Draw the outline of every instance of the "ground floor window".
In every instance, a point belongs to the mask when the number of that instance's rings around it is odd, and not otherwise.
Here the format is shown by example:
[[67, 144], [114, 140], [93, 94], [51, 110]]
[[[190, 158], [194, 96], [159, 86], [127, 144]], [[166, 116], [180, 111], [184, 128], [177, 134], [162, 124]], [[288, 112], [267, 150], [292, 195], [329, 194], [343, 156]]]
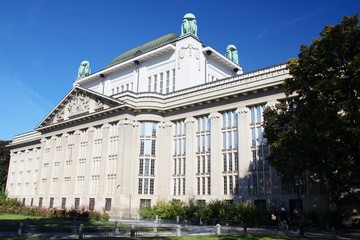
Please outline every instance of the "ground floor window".
[[39, 205], [38, 203], [39, 208], [41, 208], [43, 203], [43, 197], [40, 197], [39, 200]]
[[111, 200], [113, 199], [109, 198], [105, 198], [105, 211], [110, 211], [111, 209]]
[[95, 198], [90, 198], [89, 201], [89, 210], [92, 211], [94, 210], [95, 204]]
[[61, 207], [63, 209], [67, 208], [66, 207], [66, 198], [62, 198]]
[[49, 203], [49, 208], [53, 208], [54, 203], [54, 199], [55, 198], [51, 197]]
[[141, 210], [147, 207], [151, 207], [151, 199], [140, 199], [140, 210]]
[[80, 206], [80, 198], [75, 198], [75, 210], [78, 210]]

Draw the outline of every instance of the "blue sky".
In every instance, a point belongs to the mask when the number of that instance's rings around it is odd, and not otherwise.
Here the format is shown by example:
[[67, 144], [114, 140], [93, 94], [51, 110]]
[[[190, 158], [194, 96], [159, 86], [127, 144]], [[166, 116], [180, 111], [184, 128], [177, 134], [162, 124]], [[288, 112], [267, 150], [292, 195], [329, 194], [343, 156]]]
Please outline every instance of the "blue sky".
[[360, 7], [360, 0], [320, 0], [288, 1], [278, 0], [269, 1], [217, 0], [138, 0], [133, 1], [107, 0], [90, 0], [86, 1], [66, 0], [59, 1], [35, 0], [2, 0], [0, 4], [0, 133], [0, 139], [11, 140], [14, 135], [32, 131], [72, 88], [80, 62], [85, 59], [90, 61], [93, 74], [102, 69], [115, 57], [128, 50], [169, 33], [179, 33], [183, 16], [187, 13], [192, 13], [196, 16], [198, 28], [198, 36], [204, 45], [210, 46], [223, 54], [228, 44], [236, 44], [239, 54], [239, 62], [245, 73], [284, 62], [288, 59], [297, 57], [301, 43], [308, 45], [317, 37], [325, 25], [332, 25], [340, 23], [343, 17], [359, 13]]

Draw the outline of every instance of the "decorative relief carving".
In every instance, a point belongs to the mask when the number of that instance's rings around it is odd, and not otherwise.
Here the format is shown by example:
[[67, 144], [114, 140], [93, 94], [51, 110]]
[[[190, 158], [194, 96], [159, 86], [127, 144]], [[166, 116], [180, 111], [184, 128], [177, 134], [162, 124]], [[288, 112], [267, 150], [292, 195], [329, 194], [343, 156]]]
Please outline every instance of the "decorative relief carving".
[[220, 118], [221, 114], [218, 112], [212, 112], [214, 113], [210, 113], [209, 117], [212, 119], [216, 118]]
[[249, 110], [249, 108], [245, 107], [241, 107], [237, 109], [237, 112], [239, 116], [239, 120], [246, 120], [247, 114]]
[[72, 116], [87, 112], [88, 112], [90, 108], [89, 106], [90, 98], [87, 93], [85, 93], [77, 92], [70, 100], [66, 107], [68, 112], [69, 116]]
[[180, 60], [184, 58], [185, 56], [185, 50], [189, 50], [189, 55], [190, 57], [192, 56], [192, 52], [194, 49], [194, 54], [196, 59], [198, 62], [198, 69], [200, 72], [200, 53], [199, 49], [192, 46], [192, 44], [188, 44], [188, 46], [186, 47], [181, 47], [180, 51], [179, 49], [178, 62], [178, 69], [180, 69]]
[[171, 126], [175, 125], [171, 122], [160, 122], [157, 124], [159, 128], [173, 127]]
[[197, 120], [193, 117], [188, 117], [185, 119], [185, 123], [188, 124], [192, 124]]

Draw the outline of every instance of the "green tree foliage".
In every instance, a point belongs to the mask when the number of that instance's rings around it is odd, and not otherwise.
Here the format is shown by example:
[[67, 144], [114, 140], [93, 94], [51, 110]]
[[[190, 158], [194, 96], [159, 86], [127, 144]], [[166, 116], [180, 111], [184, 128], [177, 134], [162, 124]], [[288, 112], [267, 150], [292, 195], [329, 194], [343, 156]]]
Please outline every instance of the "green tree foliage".
[[210, 201], [209, 203], [197, 203], [191, 200], [188, 205], [179, 200], [172, 200], [169, 202], [160, 201], [154, 206], [145, 208], [139, 212], [145, 218], [155, 218], [156, 214], [160, 219], [175, 220], [178, 215], [181, 219], [185, 219], [196, 223], [200, 223], [214, 225], [218, 223], [225, 224], [238, 224], [236, 225], [263, 223], [270, 219], [269, 214], [263, 209], [259, 209], [252, 205], [248, 205], [247, 203], [230, 203], [225, 201], [217, 200]]
[[6, 147], [9, 143], [9, 141], [4, 141], [0, 140], [0, 188], [5, 188], [6, 186], [7, 177], [9, 164], [10, 158], [10, 152], [8, 148]]
[[271, 153], [268, 160], [277, 170], [284, 181], [293, 182], [294, 175], [300, 175], [304, 172], [308, 172], [313, 179], [326, 183], [329, 188], [329, 192], [335, 201], [345, 194], [360, 203], [359, 196], [360, 122], [360, 31], [358, 15], [344, 17], [340, 25], [326, 26], [318, 38], [314, 40], [310, 46], [301, 45], [298, 59], [289, 60], [288, 65], [291, 77], [285, 80], [284, 85], [285, 92], [288, 98], [286, 102], [277, 105], [271, 109], [267, 109], [264, 113], [264, 126], [267, 139], [271, 147]]

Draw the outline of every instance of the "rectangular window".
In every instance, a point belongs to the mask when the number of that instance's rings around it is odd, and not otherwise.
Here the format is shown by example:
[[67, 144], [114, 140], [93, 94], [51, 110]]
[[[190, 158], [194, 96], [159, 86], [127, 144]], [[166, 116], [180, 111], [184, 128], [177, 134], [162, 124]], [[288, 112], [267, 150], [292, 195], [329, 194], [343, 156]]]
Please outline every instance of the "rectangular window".
[[176, 179], [173, 179], [173, 195], [176, 195], [176, 191], [177, 187], [176, 189], [176, 183], [177, 183]]
[[163, 93], [163, 73], [160, 73], [160, 93]]
[[227, 176], [225, 176], [223, 177], [224, 185], [223, 183], [224, 189], [224, 194], [227, 195], [228, 194], [227, 187]]
[[202, 194], [205, 195], [206, 193], [206, 184], [205, 177], [202, 177]]
[[66, 209], [66, 198], [62, 198], [61, 207], [62, 209]]
[[151, 85], [152, 87], [151, 81], [151, 77], [152, 76], [148, 77], [148, 92], [151, 92]]
[[140, 159], [139, 168], [139, 174], [143, 175], [141, 174], [143, 174], [144, 164], [144, 160], [142, 159]]
[[226, 153], [224, 153], [223, 156], [223, 171], [226, 172], [227, 172], [227, 162]]
[[140, 177], [138, 184], [138, 194], [142, 194], [143, 179], [141, 178]]
[[144, 140], [140, 140], [140, 155], [143, 155], [144, 153]]
[[233, 187], [233, 176], [229, 176], [229, 184], [230, 194], [231, 194], [235, 193], [232, 191], [234, 190]]
[[201, 167], [200, 156], [198, 156], [197, 159], [197, 172], [199, 175]]
[[140, 210], [145, 209], [143, 208], [151, 207], [151, 199], [140, 199]]
[[150, 179], [150, 195], [153, 195], [154, 193], [154, 179]]
[[169, 91], [170, 85], [169, 87], [170, 83], [170, 71], [166, 71], [166, 93], [169, 93]]
[[206, 156], [202, 156], [202, 173], [205, 173], [206, 166], [205, 157]]
[[145, 159], [144, 169], [144, 173], [145, 175], [149, 175], [149, 169], [150, 159]]
[[235, 171], [239, 171], [239, 168], [238, 155], [236, 151], [234, 154], [234, 163]]
[[209, 177], [207, 177], [207, 194], [210, 195], [211, 195], [211, 178]]
[[143, 193], [145, 194], [149, 194], [149, 179], [145, 178], [144, 181], [144, 189]]
[[33, 198], [31, 198], [30, 205], [31, 208], [33, 205]]
[[151, 155], [155, 155], [156, 145], [156, 140], [152, 140], [151, 143]]
[[80, 198], [75, 198], [75, 205], [74, 203], [75, 207], [74, 205], [75, 210], [79, 210], [80, 204]]
[[151, 159], [151, 162], [150, 175], [155, 175], [155, 160], [153, 159]]
[[197, 177], [197, 195], [200, 195], [200, 177]]
[[111, 209], [111, 200], [113, 199], [109, 198], [105, 198], [105, 211], [110, 211]]
[[154, 75], [154, 92], [157, 92], [157, 75]]
[[251, 109], [251, 124], [255, 124], [255, 108], [253, 107], [251, 107], [250, 111]]
[[89, 198], [89, 210], [92, 211], [94, 210], [95, 206], [95, 198]]
[[233, 171], [232, 157], [232, 153], [229, 153], [228, 156], [229, 167], [229, 171]]
[[175, 69], [173, 69], [172, 72], [172, 90], [174, 93], [175, 89]]
[[43, 197], [39, 197], [39, 205], [38, 203], [40, 209], [41, 208], [42, 208], [43, 201]]
[[55, 198], [51, 197], [49, 203], [49, 208], [53, 208], [54, 204], [54, 199]]

